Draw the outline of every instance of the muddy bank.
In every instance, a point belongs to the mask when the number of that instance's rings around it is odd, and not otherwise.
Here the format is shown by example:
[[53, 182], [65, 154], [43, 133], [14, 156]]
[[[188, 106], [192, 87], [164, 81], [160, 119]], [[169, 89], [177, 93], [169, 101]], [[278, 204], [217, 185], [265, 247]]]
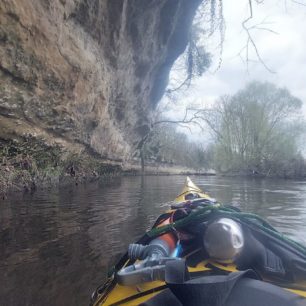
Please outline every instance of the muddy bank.
[[0, 196], [5, 197], [12, 192], [32, 192], [39, 188], [46, 188], [69, 184], [78, 184], [84, 182], [96, 180], [102, 177], [118, 175], [123, 172], [121, 164], [115, 161], [103, 160], [99, 157], [89, 152], [84, 151], [80, 152], [65, 152], [62, 147], [46, 144], [45, 142], [33, 137], [28, 137], [9, 140], [0, 139]]
[[131, 162], [126, 165], [122, 167], [123, 175], [142, 175], [140, 174], [148, 175], [216, 175], [216, 172], [212, 169], [195, 169], [184, 167], [179, 165], [164, 163], [151, 163], [146, 166], [143, 174], [141, 169], [140, 160], [138, 163], [134, 162]]
[[[92, 152], [83, 150], [81, 151], [67, 152], [59, 145], [49, 145], [35, 137], [28, 136], [22, 138], [6, 140], [0, 138], [0, 195], [2, 198], [7, 196], [13, 192], [33, 192], [37, 189], [55, 187], [72, 184], [81, 184], [85, 182], [89, 182], [103, 178], [121, 175], [142, 175], [140, 161], [132, 161], [124, 163], [117, 161], [104, 159]], [[215, 175], [214, 170], [197, 170], [170, 164], [162, 163], [151, 163], [145, 167], [145, 175]]]

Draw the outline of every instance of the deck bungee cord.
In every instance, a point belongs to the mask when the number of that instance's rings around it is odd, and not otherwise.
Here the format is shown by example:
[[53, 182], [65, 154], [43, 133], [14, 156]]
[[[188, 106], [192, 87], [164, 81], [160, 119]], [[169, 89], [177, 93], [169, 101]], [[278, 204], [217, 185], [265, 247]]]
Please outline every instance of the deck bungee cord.
[[147, 232], [146, 235], [151, 238], [154, 238], [171, 231], [180, 229], [194, 222], [201, 222], [206, 221], [212, 218], [223, 217], [228, 217], [236, 220], [242, 222], [250, 222], [257, 227], [267, 233], [288, 243], [304, 254], [306, 257], [306, 247], [285, 235], [279, 232], [271, 225], [265, 220], [256, 214], [250, 213], [239, 212], [235, 209], [218, 204], [219, 205], [203, 207], [197, 210], [192, 212], [187, 216], [179, 220], [163, 226], [154, 228]]
[[[159, 216], [151, 229], [146, 232], [139, 240], [129, 246], [128, 251], [110, 271], [108, 280], [103, 286], [99, 286], [93, 295], [91, 305], [98, 306], [133, 305], [156, 306], [171, 300], [167, 305], [216, 305], [255, 306], [251, 302], [259, 298], [258, 306], [269, 299], [269, 306], [279, 306], [306, 305], [306, 247], [277, 231], [271, 224], [256, 214], [243, 212], [236, 207], [219, 203], [195, 185], [188, 177], [183, 190], [176, 199], [170, 210]], [[209, 294], [210, 289], [219, 293], [213, 296]], [[250, 292], [255, 297], [251, 300], [246, 292]], [[218, 296], [224, 300], [218, 305]], [[201, 300], [197, 299], [199, 295], [203, 296]], [[227, 296], [231, 302], [227, 304]], [[219, 286], [220, 281], [223, 285]]]

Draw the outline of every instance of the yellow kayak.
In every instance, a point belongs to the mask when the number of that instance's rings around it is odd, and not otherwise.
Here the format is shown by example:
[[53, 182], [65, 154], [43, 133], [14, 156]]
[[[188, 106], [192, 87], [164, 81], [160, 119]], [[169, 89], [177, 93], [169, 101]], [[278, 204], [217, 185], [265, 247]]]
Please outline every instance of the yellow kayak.
[[306, 305], [306, 249], [301, 245], [283, 236], [264, 220], [255, 215], [241, 212], [235, 207], [221, 205], [197, 186], [187, 177], [186, 182], [181, 192], [175, 199], [170, 209], [158, 218], [150, 231], [146, 233], [134, 244], [130, 245], [128, 251], [115, 266], [107, 281], [96, 289], [92, 296], [91, 305], [106, 305], [110, 306], [121, 305], [210, 305], [239, 306], [268, 305], [273, 306]]

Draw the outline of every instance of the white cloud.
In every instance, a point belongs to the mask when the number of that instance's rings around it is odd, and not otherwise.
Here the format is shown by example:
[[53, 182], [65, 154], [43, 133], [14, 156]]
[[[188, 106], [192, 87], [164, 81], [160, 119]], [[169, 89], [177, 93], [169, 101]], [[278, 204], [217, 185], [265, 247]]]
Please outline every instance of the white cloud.
[[[248, 16], [247, 7], [248, 1], [245, 1], [245, 5], [239, 5], [238, 1], [228, 0], [224, 0], [224, 11], [227, 27], [226, 37], [224, 44], [223, 62], [221, 68], [213, 75], [207, 73], [198, 80], [197, 80], [193, 92], [201, 95], [204, 100], [206, 96], [219, 96], [223, 94], [231, 94], [243, 87], [248, 82], [255, 79], [263, 81], [269, 81], [274, 83], [279, 86], [285, 86], [295, 95], [306, 102], [306, 85], [305, 87], [306, 76], [306, 7], [292, 3], [291, 1], [271, 1], [267, 0], [262, 4], [257, 4], [253, 0], [254, 17], [250, 24], [254, 25], [265, 20], [267, 24], [259, 25], [259, 27], [264, 27], [280, 33], [277, 35], [265, 30], [253, 30], [252, 33], [261, 57], [268, 66], [277, 73], [272, 74], [259, 62], [249, 64], [249, 71], [247, 74], [247, 67], [237, 55], [245, 45], [247, 37], [245, 32], [242, 28], [242, 22]], [[256, 60], [256, 55], [255, 50], [250, 50], [250, 58]], [[241, 55], [245, 60], [245, 53]], [[218, 62], [218, 57], [214, 59]], [[287, 8], [284, 7], [287, 2]]]
[[[171, 118], [182, 116], [184, 106], [188, 104], [188, 101], [202, 101], [209, 104], [213, 103], [219, 96], [226, 94], [233, 94], [243, 87], [249, 82], [253, 80], [268, 81], [273, 83], [280, 87], [287, 87], [292, 94], [304, 101], [305, 117], [306, 115], [306, 6], [296, 4], [289, 0], [265, 0], [261, 5], [253, 1], [254, 18], [248, 23], [254, 25], [263, 21], [267, 23], [259, 26], [267, 28], [277, 32], [278, 36], [267, 30], [253, 30], [252, 34], [261, 57], [268, 66], [277, 73], [271, 74], [258, 60], [256, 63], [250, 62], [248, 71], [245, 63], [239, 58], [238, 54], [245, 45], [247, 40], [247, 35], [242, 27], [242, 23], [247, 17], [249, 13], [248, 0], [224, 0], [224, 13], [227, 31], [223, 47], [222, 65], [220, 69], [215, 73], [208, 72], [194, 82], [192, 89], [188, 92], [188, 96], [184, 95], [179, 103], [179, 107], [170, 113]], [[207, 43], [210, 52], [217, 53], [215, 45], [217, 40]], [[211, 72], [218, 64], [218, 53], [214, 58], [214, 63]], [[256, 53], [252, 49], [249, 54], [251, 59], [256, 59]], [[245, 59], [245, 52], [241, 57]]]

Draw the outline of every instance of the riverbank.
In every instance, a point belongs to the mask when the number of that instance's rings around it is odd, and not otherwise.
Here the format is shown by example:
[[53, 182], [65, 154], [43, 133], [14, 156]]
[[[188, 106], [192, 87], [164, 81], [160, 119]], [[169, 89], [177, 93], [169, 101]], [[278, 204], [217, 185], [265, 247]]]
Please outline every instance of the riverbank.
[[124, 175], [216, 175], [216, 172], [212, 169], [193, 169], [185, 167], [179, 165], [164, 163], [149, 163], [145, 166], [144, 173], [143, 173], [141, 168], [140, 161], [135, 162], [130, 162], [122, 167], [122, 171]]
[[232, 171], [220, 172], [219, 170], [218, 174], [219, 176], [228, 177], [239, 177], [264, 178], [285, 179], [292, 179], [290, 180], [298, 179], [305, 180], [306, 178], [306, 171], [305, 164], [303, 164], [300, 168], [294, 169], [279, 169], [279, 171], [269, 171], [265, 173], [256, 171], [248, 170]]
[[183, 175], [204, 175], [211, 176], [216, 174], [212, 171], [197, 171], [177, 166], [167, 166], [163, 165], [155, 166], [150, 166], [145, 169], [145, 173], [141, 173], [141, 167], [114, 165], [107, 164], [100, 162], [94, 161], [94, 163], [84, 160], [80, 163], [65, 167], [64, 165], [46, 169], [37, 170], [35, 163], [24, 158], [18, 165], [6, 164], [0, 166], [0, 194], [1, 198], [5, 198], [9, 195], [16, 192], [34, 192], [38, 189], [42, 189], [68, 185], [76, 185], [116, 176], [137, 176], [144, 175], [148, 176]]
[[[42, 189], [62, 186], [77, 185], [102, 179], [117, 176], [135, 176], [144, 175], [148, 176], [167, 175], [188, 175], [234, 177], [254, 177], [259, 178], [270, 177], [255, 173], [235, 172], [217, 173], [212, 169], [204, 170], [206, 169], [197, 170], [171, 164], [163, 163], [148, 163], [143, 174], [141, 168], [140, 161], [136, 160], [125, 163], [107, 160], [96, 157], [84, 152], [82, 154], [72, 153], [63, 154], [57, 147], [47, 147], [35, 141], [16, 144], [13, 142], [2, 145], [0, 151], [0, 197], [5, 198], [11, 194], [17, 192], [33, 192], [38, 189]], [[274, 178], [291, 179], [297, 178], [300, 179], [306, 179], [304, 178], [285, 175]]]
[[61, 147], [57, 145], [49, 145], [38, 139], [31, 137], [15, 140], [6, 140], [0, 139], [0, 196], [4, 197], [13, 192], [32, 192], [39, 188], [45, 188], [54, 187], [72, 184], [78, 184], [83, 182], [96, 180], [102, 177], [118, 175], [122, 173], [122, 168], [120, 163], [100, 158], [88, 153], [84, 151], [80, 152], [66, 151]]
[[12, 193], [19, 192], [33, 192], [38, 189], [42, 189], [61, 186], [77, 185], [110, 177], [119, 176], [158, 175], [186, 175], [212, 176], [216, 175], [226, 177], [251, 177], [262, 178], [266, 177], [288, 179], [305, 179], [305, 177], [299, 177], [286, 173], [282, 176], [266, 176], [258, 173], [248, 172], [217, 172], [212, 169], [203, 169], [197, 170], [172, 164], [164, 163], [147, 162], [144, 173], [143, 174], [139, 160], [134, 160], [125, 163], [103, 159], [91, 153], [81, 152], [63, 152], [62, 148], [55, 146], [50, 146], [34, 138], [28, 138], [23, 141], [0, 141], [0, 197], [4, 198]]
[[59, 146], [49, 146], [39, 140], [32, 138], [27, 138], [22, 141], [0, 141], [1, 146], [0, 151], [0, 196], [4, 198], [11, 193], [16, 192], [33, 192], [37, 189], [39, 189], [76, 184], [76, 185], [101, 179], [101, 178], [117, 176], [142, 175], [215, 175], [214, 170], [198, 170], [190, 169], [176, 165], [163, 163], [151, 163], [146, 166], [143, 174], [141, 168], [140, 161], [136, 160], [126, 163], [104, 159], [85, 152], [78, 153], [64, 152]]

